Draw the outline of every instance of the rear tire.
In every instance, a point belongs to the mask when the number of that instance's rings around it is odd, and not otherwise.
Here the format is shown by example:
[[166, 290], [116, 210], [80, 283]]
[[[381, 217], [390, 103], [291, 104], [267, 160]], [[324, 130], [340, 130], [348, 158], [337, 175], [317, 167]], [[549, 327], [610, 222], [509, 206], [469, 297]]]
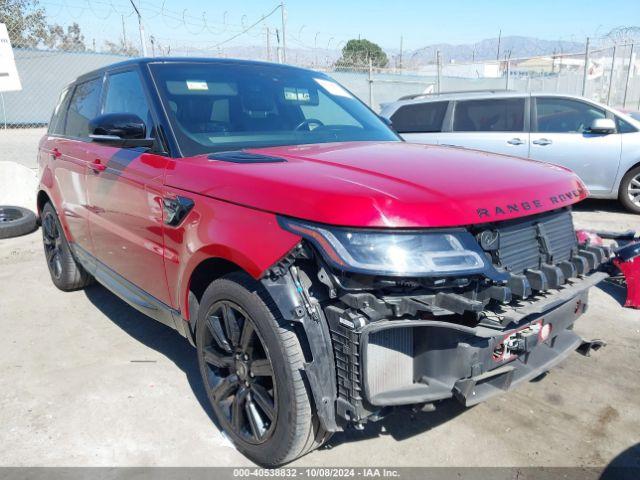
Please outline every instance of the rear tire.
[[66, 291], [71, 291], [81, 289], [93, 283], [93, 278], [74, 258], [56, 212], [51, 203], [46, 203], [42, 210], [41, 217], [43, 241], [45, 256], [51, 277], [55, 286], [61, 290]]
[[196, 343], [200, 368], [204, 384], [218, 424], [228, 437], [245, 456], [263, 466], [274, 467], [287, 463], [317, 448], [329, 438], [329, 434], [322, 429], [312, 405], [311, 394], [301, 373], [304, 363], [302, 348], [294, 331], [282, 318], [272, 299], [260, 284], [243, 272], [233, 272], [211, 283], [204, 293], [199, 306], [196, 330]]
[[640, 214], [640, 167], [636, 167], [626, 173], [621, 182], [619, 193], [619, 200], [627, 210], [633, 213]]

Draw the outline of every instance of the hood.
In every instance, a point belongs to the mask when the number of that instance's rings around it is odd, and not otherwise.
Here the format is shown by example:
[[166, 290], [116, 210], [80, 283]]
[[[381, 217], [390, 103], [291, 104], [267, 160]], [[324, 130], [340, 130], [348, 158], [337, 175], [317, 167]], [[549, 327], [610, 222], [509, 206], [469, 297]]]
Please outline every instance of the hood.
[[412, 144], [400, 142], [355, 142], [268, 148], [247, 150], [252, 153], [286, 160], [272, 163], [235, 163], [201, 156], [177, 160], [167, 172], [167, 185], [223, 200], [275, 213], [326, 224], [357, 227], [450, 227], [506, 220], [535, 214], [569, 205], [586, 198], [588, 192], [577, 176], [565, 168], [518, 158], [459, 148]]

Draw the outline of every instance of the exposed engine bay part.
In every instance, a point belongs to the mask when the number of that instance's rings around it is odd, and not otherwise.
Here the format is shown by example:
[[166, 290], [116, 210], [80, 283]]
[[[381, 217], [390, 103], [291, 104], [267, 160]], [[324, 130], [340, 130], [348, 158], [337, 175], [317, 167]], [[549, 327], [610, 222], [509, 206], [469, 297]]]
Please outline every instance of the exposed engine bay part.
[[[573, 330], [573, 323], [587, 310], [589, 289], [610, 275], [600, 270], [610, 264], [612, 250], [598, 242], [578, 243], [569, 211], [565, 209], [515, 221], [484, 225], [479, 232], [468, 230], [477, 245], [465, 244], [463, 248], [482, 255], [484, 267], [477, 271], [453, 275], [403, 276], [356, 272], [336, 268], [319, 249], [320, 241], [312, 242], [305, 238], [264, 275], [262, 282], [273, 297], [283, 316], [305, 340], [305, 374], [324, 428], [331, 431], [340, 430], [348, 424], [358, 426], [378, 419], [397, 407], [429, 405], [453, 397], [468, 407], [543, 374], [579, 347], [585, 355], [602, 347], [600, 341], [584, 342]], [[360, 246], [367, 244], [368, 238], [353, 236]], [[368, 249], [350, 247], [364, 258]], [[343, 231], [335, 238], [349, 239], [349, 231]], [[450, 240], [443, 238], [438, 246]]]
[[613, 246], [607, 247], [610, 252], [609, 259], [601, 268], [609, 274], [608, 281], [625, 288], [627, 293], [624, 307], [640, 309], [640, 236], [635, 231], [628, 231], [619, 233], [607, 231], [590, 231], [580, 230], [576, 232], [579, 243], [586, 249], [603, 248], [604, 243], [603, 239], [614, 240]]

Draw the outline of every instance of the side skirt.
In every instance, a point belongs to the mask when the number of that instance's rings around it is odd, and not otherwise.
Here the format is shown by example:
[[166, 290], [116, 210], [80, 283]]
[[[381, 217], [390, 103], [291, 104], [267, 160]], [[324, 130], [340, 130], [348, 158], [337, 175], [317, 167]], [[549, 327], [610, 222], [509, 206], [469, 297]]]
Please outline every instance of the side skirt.
[[132, 283], [114, 271], [77, 244], [71, 242], [70, 246], [74, 256], [84, 269], [106, 288], [134, 308], [149, 317], [177, 331], [193, 345], [195, 344], [188, 322], [181, 316], [180, 312], [172, 308]]

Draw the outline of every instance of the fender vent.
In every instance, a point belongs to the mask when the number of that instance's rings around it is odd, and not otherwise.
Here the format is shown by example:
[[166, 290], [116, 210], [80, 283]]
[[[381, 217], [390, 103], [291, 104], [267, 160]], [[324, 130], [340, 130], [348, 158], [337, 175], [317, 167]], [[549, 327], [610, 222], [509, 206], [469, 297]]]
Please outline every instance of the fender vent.
[[234, 163], [252, 164], [253, 163], [277, 163], [286, 162], [285, 158], [271, 156], [244, 151], [238, 150], [240, 151], [230, 151], [213, 153], [207, 157], [211, 160], [216, 160]]

